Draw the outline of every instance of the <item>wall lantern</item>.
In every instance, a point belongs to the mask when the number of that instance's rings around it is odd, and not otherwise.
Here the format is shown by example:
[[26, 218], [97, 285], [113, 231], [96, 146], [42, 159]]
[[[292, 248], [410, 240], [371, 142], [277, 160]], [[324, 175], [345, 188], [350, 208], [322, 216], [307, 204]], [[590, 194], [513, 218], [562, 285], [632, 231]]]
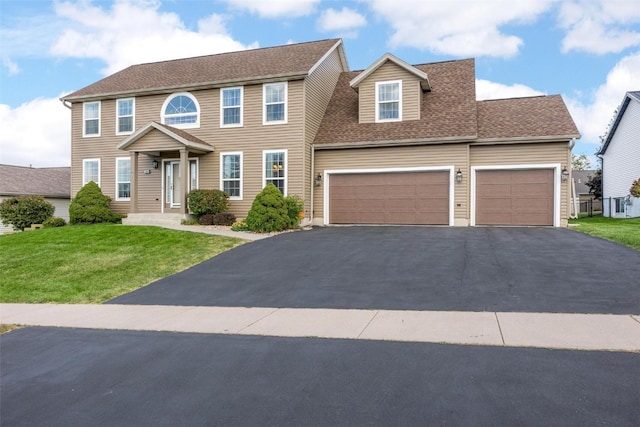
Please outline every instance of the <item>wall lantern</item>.
[[315, 176], [315, 186], [318, 187], [322, 185], [322, 175], [323, 174], [319, 173]]
[[561, 179], [564, 183], [565, 182], [567, 181], [569, 177], [569, 173], [566, 167], [566, 166], [562, 168], [561, 175]]
[[159, 164], [158, 160], [154, 159], [152, 162], [152, 165], [154, 169], [158, 169], [159, 165]]
[[458, 169], [456, 173], [456, 182], [461, 184], [463, 176], [461, 169]]

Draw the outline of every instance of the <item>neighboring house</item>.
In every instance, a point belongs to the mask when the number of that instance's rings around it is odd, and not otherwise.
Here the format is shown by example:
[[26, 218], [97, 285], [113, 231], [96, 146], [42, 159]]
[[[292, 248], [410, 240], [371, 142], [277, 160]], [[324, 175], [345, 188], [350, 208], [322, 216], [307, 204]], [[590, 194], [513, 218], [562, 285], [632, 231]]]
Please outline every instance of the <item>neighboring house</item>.
[[72, 111], [72, 194], [92, 179], [113, 199], [113, 209], [129, 215], [128, 221], [154, 214], [186, 214], [185, 197], [191, 188], [220, 188], [230, 193], [230, 210], [240, 218], [245, 217], [255, 197], [267, 183], [274, 183], [285, 195], [299, 195], [305, 202], [305, 221], [317, 224], [351, 224], [540, 225], [566, 226], [569, 209], [570, 140], [580, 136], [560, 95], [476, 102], [475, 95], [475, 72], [473, 59], [412, 66], [388, 53], [364, 71], [349, 72], [341, 40], [335, 39], [132, 66], [61, 99]]
[[590, 193], [590, 189], [587, 184], [595, 174], [597, 170], [573, 170], [571, 174], [574, 184], [576, 197], [579, 204], [578, 212], [585, 212], [602, 211], [602, 200], [596, 200], [594, 195]]
[[630, 196], [630, 189], [633, 182], [640, 177], [640, 91], [627, 92], [602, 147], [598, 153], [602, 160], [602, 171], [603, 215], [610, 217], [640, 217], [640, 198]]
[[[54, 216], [64, 218], [66, 222], [69, 220], [70, 188], [71, 167], [65, 167], [37, 168], [6, 165], [0, 164], [0, 201], [11, 197], [20, 196], [35, 195], [42, 196], [55, 207]], [[0, 221], [0, 234], [14, 229], [9, 225], [3, 225]]]

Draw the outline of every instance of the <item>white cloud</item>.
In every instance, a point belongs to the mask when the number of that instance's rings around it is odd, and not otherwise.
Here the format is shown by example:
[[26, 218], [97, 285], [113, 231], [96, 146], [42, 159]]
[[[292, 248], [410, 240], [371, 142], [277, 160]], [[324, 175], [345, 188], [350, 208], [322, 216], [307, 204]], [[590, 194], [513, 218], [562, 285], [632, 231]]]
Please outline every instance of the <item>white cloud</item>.
[[573, 50], [590, 52], [598, 54], [617, 53], [631, 47], [640, 45], [640, 33], [637, 26], [633, 29], [632, 24], [640, 24], [640, 6], [637, 1], [627, 0], [576, 0], [568, 2], [562, 2], [558, 18], [559, 25], [568, 32], [562, 42], [562, 51], [566, 53]]
[[361, 27], [367, 24], [365, 17], [354, 10], [343, 6], [342, 10], [336, 10], [332, 8], [323, 11], [318, 19], [317, 24], [319, 30], [323, 32], [339, 31], [350, 30]]
[[0, 158], [0, 163], [22, 166], [46, 167], [55, 166], [70, 166], [70, 111], [56, 98], [50, 99], [38, 98], [14, 108], [4, 104], [0, 104]]
[[523, 44], [523, 40], [516, 36], [502, 33], [500, 27], [509, 24], [533, 22], [539, 14], [546, 12], [556, 0], [522, 0], [515, 2], [507, 2], [499, 1], [483, 2], [463, 0], [435, 1], [424, 2], [419, 6], [414, 0], [372, 0], [369, 5], [381, 19], [388, 21], [394, 31], [389, 42], [393, 48], [403, 46], [429, 50], [436, 53], [459, 56], [482, 56], [511, 57], [517, 54]]
[[616, 109], [623, 99], [625, 92], [640, 89], [640, 51], [622, 58], [607, 75], [606, 82], [596, 89], [593, 94], [587, 102], [582, 102], [571, 97], [565, 96], [565, 101], [582, 135], [582, 143], [599, 144], [601, 135], [603, 135]]
[[500, 99], [544, 95], [544, 93], [522, 84], [505, 85], [503, 84], [481, 79], [476, 79], [476, 99], [479, 100]]
[[9, 75], [13, 75], [17, 74], [21, 71], [17, 63], [13, 62], [10, 58], [6, 56], [2, 58], [2, 62], [3, 66], [7, 69]]
[[85, 58], [95, 58], [103, 60], [107, 65], [103, 72], [110, 74], [133, 64], [241, 50], [251, 47], [257, 47], [256, 43], [246, 46], [234, 40], [227, 34], [222, 16], [213, 14], [198, 21], [198, 32], [186, 29], [178, 14], [159, 12], [159, 2], [139, 0], [117, 0], [109, 11], [86, 2], [72, 3], [56, 3], [55, 8], [58, 16], [65, 18], [71, 23], [69, 28], [62, 33], [51, 47], [49, 54], [60, 57]]
[[264, 18], [295, 17], [305, 16], [314, 12], [316, 6], [321, 0], [271, 0], [267, 1], [263, 0], [224, 0], [229, 5], [235, 8], [255, 13]]

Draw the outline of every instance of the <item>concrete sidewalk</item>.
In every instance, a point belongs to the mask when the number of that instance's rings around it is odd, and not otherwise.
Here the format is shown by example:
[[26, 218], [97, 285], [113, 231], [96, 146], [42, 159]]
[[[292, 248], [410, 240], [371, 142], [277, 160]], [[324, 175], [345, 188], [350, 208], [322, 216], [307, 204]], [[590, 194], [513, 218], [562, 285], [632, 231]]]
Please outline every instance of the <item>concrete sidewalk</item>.
[[0, 324], [105, 329], [275, 336], [290, 337], [311, 337], [441, 343], [475, 345], [640, 352], [640, 315], [490, 312], [463, 312], [271, 308], [178, 306], [14, 304], [0, 304]]

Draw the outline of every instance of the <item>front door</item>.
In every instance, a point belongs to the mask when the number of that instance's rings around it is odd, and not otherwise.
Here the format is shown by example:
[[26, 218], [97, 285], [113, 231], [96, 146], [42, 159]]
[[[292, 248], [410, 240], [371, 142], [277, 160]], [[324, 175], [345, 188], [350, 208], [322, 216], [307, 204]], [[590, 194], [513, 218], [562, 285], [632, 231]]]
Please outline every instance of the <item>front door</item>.
[[181, 186], [180, 165], [180, 161], [171, 161], [165, 163], [166, 189], [166, 203], [172, 208], [180, 207], [181, 193]]

